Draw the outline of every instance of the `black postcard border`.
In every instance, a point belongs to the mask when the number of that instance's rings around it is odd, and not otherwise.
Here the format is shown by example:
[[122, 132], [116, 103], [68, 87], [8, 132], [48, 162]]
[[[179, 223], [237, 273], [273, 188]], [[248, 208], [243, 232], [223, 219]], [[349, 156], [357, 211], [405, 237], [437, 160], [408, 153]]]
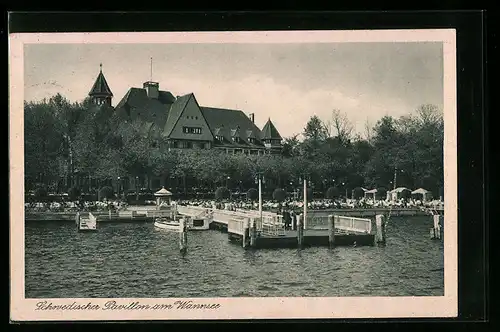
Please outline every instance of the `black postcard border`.
[[[486, 178], [489, 174], [485, 164], [487, 160], [486, 133], [487, 116], [485, 62], [486, 57], [485, 30], [485, 12], [479, 11], [369, 12], [217, 12], [15, 12], [8, 15], [8, 33], [37, 32], [118, 32], [141, 31], [209, 31], [276, 30], [340, 30], [363, 29], [421, 29], [456, 28], [457, 51], [458, 153], [458, 216], [458, 257], [459, 317], [454, 319], [428, 319], [424, 321], [485, 321], [488, 317], [488, 289], [487, 275], [489, 268], [487, 259], [488, 249], [488, 214], [485, 196], [488, 192], [489, 183]], [[422, 321], [421, 319], [357, 319], [350, 322], [367, 322]]]

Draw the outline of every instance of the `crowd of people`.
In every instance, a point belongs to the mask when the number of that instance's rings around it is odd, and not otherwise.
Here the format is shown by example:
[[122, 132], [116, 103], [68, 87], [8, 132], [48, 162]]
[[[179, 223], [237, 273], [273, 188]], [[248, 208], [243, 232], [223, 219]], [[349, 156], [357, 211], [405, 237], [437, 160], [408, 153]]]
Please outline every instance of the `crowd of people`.
[[[357, 200], [353, 199], [341, 199], [336, 200], [326, 199], [315, 199], [308, 202], [308, 209], [314, 210], [331, 209], [348, 209], [361, 208], [365, 209], [374, 208], [387, 208], [391, 207], [404, 208], [427, 208], [431, 209], [442, 208], [443, 202], [439, 200], [423, 201], [417, 199], [383, 200], [378, 200], [362, 198]], [[128, 205], [125, 201], [119, 200], [108, 200], [103, 202], [99, 201], [67, 201], [46, 203], [34, 202], [25, 204], [25, 209], [31, 211], [69, 212], [82, 210], [93, 211], [114, 211], [126, 209]], [[177, 204], [230, 210], [241, 209], [252, 209], [257, 210], [259, 206], [258, 201], [238, 200], [232, 200], [218, 201], [206, 199], [192, 199], [190, 200], [176, 200]], [[268, 200], [262, 202], [263, 211], [294, 210], [299, 210], [303, 209], [303, 201], [288, 199], [280, 203]], [[143, 203], [149, 205], [154, 205], [155, 201], [148, 201]]]

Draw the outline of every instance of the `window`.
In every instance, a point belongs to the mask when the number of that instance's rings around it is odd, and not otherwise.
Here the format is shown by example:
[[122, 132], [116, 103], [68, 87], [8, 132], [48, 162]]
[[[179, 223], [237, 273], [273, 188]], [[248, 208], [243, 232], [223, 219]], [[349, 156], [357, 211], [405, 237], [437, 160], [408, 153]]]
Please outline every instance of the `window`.
[[183, 133], [188, 134], [201, 134], [202, 132], [202, 128], [198, 127], [183, 127]]
[[238, 137], [232, 137], [232, 141], [238, 143], [240, 142], [240, 138]]
[[221, 135], [216, 135], [216, 139], [221, 142], [223, 141], [223, 136]]
[[251, 137], [249, 139], [248, 137], [248, 142], [252, 144], [256, 143], [255, 142], [255, 138]]

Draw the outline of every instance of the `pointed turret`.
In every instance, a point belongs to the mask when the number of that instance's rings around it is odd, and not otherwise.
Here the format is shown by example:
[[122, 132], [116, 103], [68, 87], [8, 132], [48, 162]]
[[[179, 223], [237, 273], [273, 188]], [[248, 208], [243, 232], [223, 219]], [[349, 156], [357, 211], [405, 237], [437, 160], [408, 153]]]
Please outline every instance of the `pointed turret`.
[[113, 95], [105, 78], [102, 72], [102, 64], [100, 64], [100, 71], [98, 76], [89, 94], [90, 97], [93, 103], [97, 105], [102, 105], [106, 104], [111, 106], [111, 102]]
[[280, 148], [281, 144], [282, 138], [278, 131], [272, 122], [270, 117], [264, 126], [261, 132], [261, 139], [264, 144], [266, 148]]

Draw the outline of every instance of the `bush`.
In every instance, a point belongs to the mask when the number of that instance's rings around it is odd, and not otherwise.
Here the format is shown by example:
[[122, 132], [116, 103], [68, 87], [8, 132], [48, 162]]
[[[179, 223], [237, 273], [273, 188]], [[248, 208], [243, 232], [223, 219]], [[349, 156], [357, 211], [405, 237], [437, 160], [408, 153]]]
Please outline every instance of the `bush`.
[[114, 195], [114, 191], [112, 187], [108, 186], [105, 186], [99, 189], [98, 197], [99, 201], [103, 201], [105, 198], [108, 199], [112, 198]]
[[254, 188], [250, 188], [247, 192], [247, 198], [253, 201], [258, 199], [258, 190]]
[[335, 199], [339, 197], [340, 195], [340, 193], [337, 187], [329, 187], [326, 192], [326, 198], [331, 199]]
[[[313, 190], [311, 188], [307, 188], [307, 199], [309, 200], [313, 198]], [[303, 189], [301, 186], [300, 193], [300, 197], [301, 199], [305, 198], [303, 196]]]
[[46, 188], [44, 187], [39, 187], [35, 189], [34, 194], [35, 200], [38, 201], [43, 202], [41, 201], [46, 201], [48, 197], [48, 193]]
[[356, 199], [360, 199], [364, 197], [364, 190], [360, 187], [356, 187], [353, 191], [353, 197], [351, 198]]
[[283, 189], [279, 188], [276, 188], [273, 192], [273, 200], [280, 202], [282, 202], [284, 201], [286, 197], [286, 193]]
[[225, 199], [229, 198], [230, 194], [230, 193], [227, 187], [220, 187], [216, 189], [215, 194], [215, 198], [218, 200]]
[[375, 195], [377, 199], [380, 199], [385, 200], [387, 195], [387, 189], [383, 187], [379, 187], [381, 188], [377, 188], [377, 191]]
[[403, 190], [400, 194], [400, 196], [402, 199], [409, 200], [411, 197], [411, 191], [409, 190]]
[[68, 191], [68, 195], [70, 200], [73, 201], [75, 201], [79, 199], [81, 195], [81, 192], [79, 188], [75, 187], [71, 187]]

